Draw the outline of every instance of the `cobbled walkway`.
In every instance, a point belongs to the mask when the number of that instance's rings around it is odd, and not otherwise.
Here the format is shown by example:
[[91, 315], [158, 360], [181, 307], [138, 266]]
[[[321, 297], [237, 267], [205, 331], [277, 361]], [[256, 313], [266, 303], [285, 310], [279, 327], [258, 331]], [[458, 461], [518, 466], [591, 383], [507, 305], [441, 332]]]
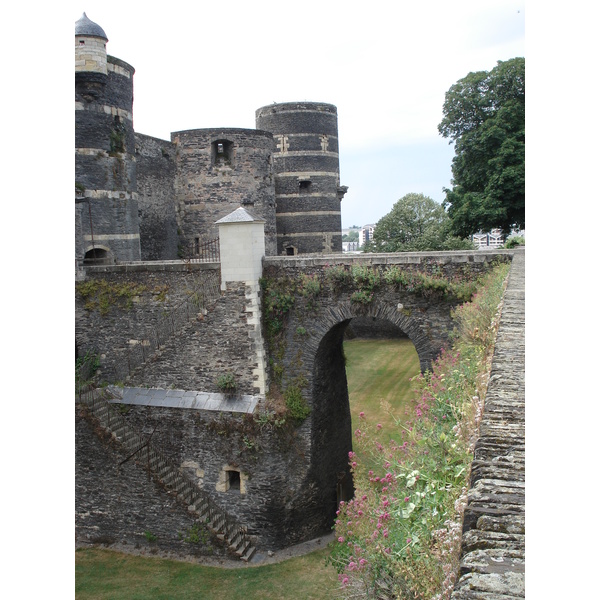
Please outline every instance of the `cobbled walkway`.
[[470, 488], [464, 522], [460, 577], [451, 596], [452, 600], [505, 600], [525, 598], [525, 250], [516, 250], [513, 260], [503, 306], [479, 438], [475, 449]]

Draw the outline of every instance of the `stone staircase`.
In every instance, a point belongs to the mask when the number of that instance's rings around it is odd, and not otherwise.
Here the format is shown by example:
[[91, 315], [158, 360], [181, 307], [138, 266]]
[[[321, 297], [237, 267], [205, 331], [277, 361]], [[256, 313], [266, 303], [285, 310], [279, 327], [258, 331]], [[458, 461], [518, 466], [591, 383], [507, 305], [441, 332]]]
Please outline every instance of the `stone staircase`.
[[256, 548], [245, 526], [241, 525], [184, 475], [174, 463], [139, 434], [132, 429], [122, 415], [118, 414], [118, 409], [104, 398], [99, 390], [94, 389], [79, 393], [78, 402], [87, 407], [103, 428], [107, 432], [124, 447], [129, 456], [134, 456], [138, 462], [145, 462], [150, 472], [167, 488], [175, 493], [179, 501], [185, 504], [187, 508], [200, 522], [204, 523], [217, 538], [227, 543], [230, 551], [244, 562], [250, 561], [256, 552]]

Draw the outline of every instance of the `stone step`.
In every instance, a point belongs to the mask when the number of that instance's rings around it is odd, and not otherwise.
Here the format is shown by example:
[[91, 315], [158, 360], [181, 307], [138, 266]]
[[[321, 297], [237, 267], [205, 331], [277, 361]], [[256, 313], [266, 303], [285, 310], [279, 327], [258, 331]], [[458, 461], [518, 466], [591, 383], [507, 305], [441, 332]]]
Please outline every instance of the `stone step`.
[[200, 515], [207, 512], [208, 506], [206, 501], [202, 496], [197, 496], [187, 509], [194, 512]]
[[219, 515], [215, 517], [214, 518], [214, 519], [209, 522], [209, 527], [219, 534], [222, 534], [222, 531], [225, 524], [225, 518]]
[[237, 553], [239, 550], [239, 555], [243, 554], [244, 549], [248, 547], [249, 542], [247, 542], [246, 536], [242, 532], [238, 532], [238, 533], [231, 537], [233, 538], [230, 542], [229, 549]]
[[160, 478], [163, 484], [168, 487], [172, 487], [172, 485], [174, 481], [176, 476], [174, 472], [170, 469], [165, 468], [163, 471], [164, 475], [160, 476]]
[[240, 559], [245, 562], [249, 562], [252, 558], [256, 552], [256, 548], [253, 546], [249, 546], [243, 555], [240, 556]]

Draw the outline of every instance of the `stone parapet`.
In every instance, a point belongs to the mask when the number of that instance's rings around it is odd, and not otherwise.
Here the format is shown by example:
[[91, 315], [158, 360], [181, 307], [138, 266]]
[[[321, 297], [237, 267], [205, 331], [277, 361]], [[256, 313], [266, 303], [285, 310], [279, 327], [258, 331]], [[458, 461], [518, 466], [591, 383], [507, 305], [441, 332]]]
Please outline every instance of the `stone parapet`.
[[502, 256], [513, 257], [515, 250], [496, 250], [480, 251], [460, 251], [381, 253], [366, 253], [351, 255], [329, 254], [331, 255], [316, 254], [312, 255], [308, 254], [296, 257], [266, 257], [263, 264], [286, 269], [294, 269], [310, 267], [320, 267], [332, 265], [367, 265], [426, 264], [434, 262], [438, 264], [467, 263], [484, 263], [493, 261], [495, 257]]
[[504, 296], [503, 305], [479, 438], [475, 448], [471, 477], [471, 485], [464, 517], [460, 576], [452, 596], [452, 600], [473, 600], [483, 598], [494, 600], [525, 597], [525, 302], [525, 257], [523, 249], [514, 252], [508, 287]]

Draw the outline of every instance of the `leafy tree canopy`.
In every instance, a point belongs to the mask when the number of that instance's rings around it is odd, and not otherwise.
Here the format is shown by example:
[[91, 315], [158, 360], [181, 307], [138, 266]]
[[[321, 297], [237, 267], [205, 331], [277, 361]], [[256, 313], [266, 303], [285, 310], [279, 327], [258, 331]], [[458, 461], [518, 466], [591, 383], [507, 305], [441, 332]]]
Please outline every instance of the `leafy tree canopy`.
[[525, 58], [514, 58], [507, 61], [499, 61], [496, 67], [490, 71], [472, 72], [452, 86], [446, 94], [443, 108], [444, 118], [438, 126], [440, 134], [455, 144], [455, 156], [452, 163], [453, 189], [445, 189], [446, 197], [444, 205], [448, 210], [453, 234], [464, 237], [477, 232], [499, 228], [507, 235], [512, 228], [525, 228]]
[[451, 235], [450, 228], [450, 220], [443, 207], [432, 199], [422, 194], [409, 193], [395, 203], [391, 211], [377, 222], [374, 230], [372, 242], [364, 250], [371, 252], [389, 252], [470, 249], [474, 247], [470, 241], [460, 239]]

